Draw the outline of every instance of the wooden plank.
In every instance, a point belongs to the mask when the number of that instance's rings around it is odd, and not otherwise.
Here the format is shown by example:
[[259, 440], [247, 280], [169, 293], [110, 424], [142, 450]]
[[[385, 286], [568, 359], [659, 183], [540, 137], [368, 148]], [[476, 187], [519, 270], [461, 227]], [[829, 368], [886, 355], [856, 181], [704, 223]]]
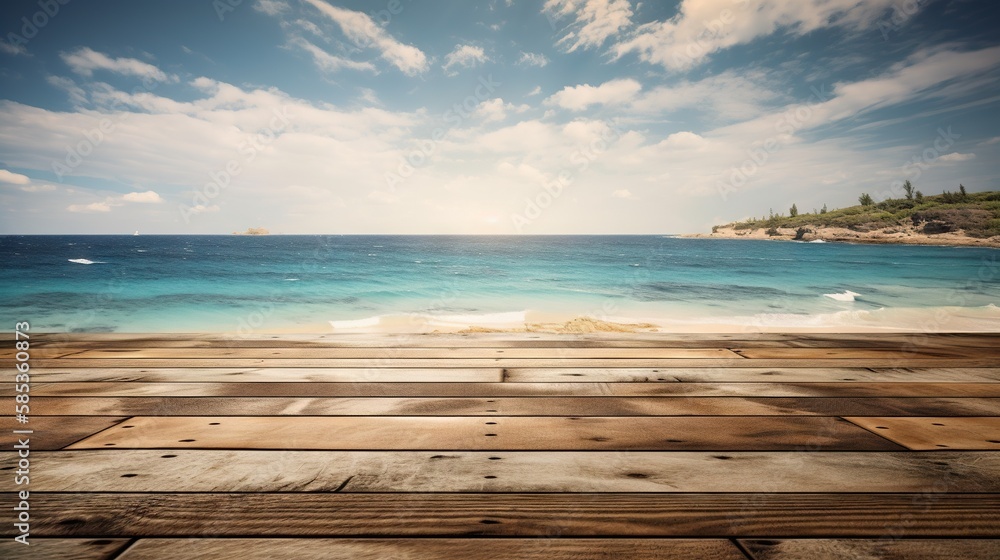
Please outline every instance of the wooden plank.
[[831, 450], [898, 450], [897, 445], [838, 418], [826, 417], [758, 417], [740, 416], [718, 417], [498, 417], [491, 418], [467, 417], [318, 417], [314, 416], [256, 417], [137, 417], [72, 445], [72, 449], [105, 448], [157, 448], [423, 450], [789, 450], [802, 446]]
[[238, 557], [245, 560], [271, 560], [275, 558], [291, 558], [307, 560], [342, 560], [398, 558], [409, 560], [439, 560], [445, 558], [468, 560], [493, 560], [506, 558], [550, 560], [599, 560], [611, 558], [626, 558], [638, 560], [663, 560], [681, 558], [696, 560], [746, 560], [744, 556], [731, 541], [719, 539], [566, 539], [552, 534], [553, 538], [537, 539], [497, 538], [461, 539], [436, 538], [428, 539], [364, 539], [282, 538], [260, 539], [235, 538], [223, 539], [141, 539], [119, 558], [123, 560], [175, 560], [233, 558], [234, 551], [238, 551]]
[[22, 560], [107, 560], [116, 557], [118, 553], [126, 547], [130, 541], [126, 538], [105, 539], [79, 538], [38, 538], [33, 535], [29, 535], [28, 540], [30, 544], [26, 546], [7, 537], [0, 542], [0, 557], [4, 558]]
[[969, 450], [1000, 450], [1000, 418], [996, 417], [848, 417], [847, 420], [913, 450], [935, 450], [946, 449]]
[[[32, 360], [32, 367], [45, 368], [202, 368], [210, 367], [229, 368], [484, 368], [494, 367], [509, 368], [556, 368], [575, 367], [598, 368], [725, 368], [730, 367], [791, 368], [800, 367], [821, 368], [825, 367], [870, 368], [926, 368], [947, 367], [970, 368], [994, 368], [997, 362], [996, 358], [924, 358], [902, 359], [869, 358], [819, 359], [722, 359], [704, 358], [630, 359], [520, 358], [471, 358], [459, 359], [437, 358], [403, 358], [287, 359], [225, 358], [178, 359], [82, 359], [70, 357], [66, 358]], [[14, 360], [0, 360], [0, 367], [13, 367]]]
[[281, 382], [320, 383], [326, 382], [343, 383], [370, 382], [384, 383], [407, 382], [500, 382], [504, 376], [501, 368], [272, 368], [245, 367], [241, 368], [69, 368], [61, 367], [49, 368], [32, 367], [31, 371], [34, 382], [87, 382], [96, 381], [121, 383], [137, 381], [167, 383], [178, 382]]
[[579, 417], [608, 416], [800, 416], [1000, 416], [1000, 398], [851, 397], [847, 398], [803, 397], [690, 397], [685, 396], [623, 397], [422, 397], [209, 397], [36, 397], [32, 401], [36, 415], [63, 416], [424, 416], [575, 416]]
[[940, 347], [936, 348], [915, 346], [907, 349], [887, 348], [734, 348], [733, 351], [746, 358], [755, 359], [878, 359], [907, 360], [925, 358], [971, 358], [996, 357], [1000, 356], [1000, 347], [988, 348], [984, 347], [970, 348]]
[[[791, 452], [608, 452], [586, 451], [547, 452], [527, 451], [507, 452], [450, 451], [446, 452], [189, 450], [108, 449], [32, 453], [31, 491], [36, 492], [322, 492], [546, 492], [626, 492], [680, 493], [701, 492], [772, 493], [781, 492], [925, 493], [1000, 493], [1000, 454], [976, 452], [827, 452], [804, 448]], [[0, 465], [5, 468], [17, 465], [16, 452], [0, 452]], [[0, 476], [0, 491], [17, 491], [12, 477]]]
[[[922, 494], [535, 494], [170, 494], [33, 494], [32, 509], [39, 515], [31, 530], [39, 536], [236, 537], [254, 536], [363, 537], [597, 537], [766, 538], [776, 534], [786, 537], [896, 537], [995, 537], [1000, 531], [1000, 496], [993, 494], [941, 494], [928, 501]], [[12, 532], [6, 524], [1, 531]]]
[[[426, 348], [393, 347], [387, 348], [151, 348], [125, 349], [89, 349], [68, 353], [74, 358], [110, 359], [215, 358], [327, 359], [371, 358], [375, 359], [436, 358], [456, 359], [477, 358], [543, 358], [598, 359], [626, 358], [633, 359], [712, 358], [791, 359], [882, 359], [905, 360], [924, 358], [974, 358], [997, 357], [1000, 351], [992, 348], [876, 348], [747, 348], [730, 350], [725, 348], [573, 348], [557, 347], [535, 348], [467, 348], [456, 347]], [[40, 348], [34, 358], [57, 357], [67, 354], [65, 350], [48, 351]]]
[[[0, 416], [0, 448], [10, 449], [21, 439], [28, 438], [31, 451], [50, 450], [60, 449], [76, 441], [96, 433], [107, 428], [125, 419], [121, 417], [81, 416], [66, 417], [62, 416], [37, 416], [31, 415], [27, 424], [18, 423], [13, 416]], [[32, 430], [33, 434], [15, 434], [12, 430]]]
[[[269, 382], [239, 382], [217, 383], [181, 382], [161, 383], [135, 382], [66, 382], [36, 383], [31, 386], [32, 397], [359, 397], [515, 397], [606, 396], [719, 397], [723, 396], [764, 397], [965, 397], [992, 398], [1000, 397], [1000, 383], [935, 383], [931, 382], [835, 383], [599, 383], [595, 382], [531, 383], [492, 383], [402, 382], [389, 383]], [[14, 395], [14, 386], [0, 386], [0, 397]]]
[[[597, 359], [629, 358], [633, 359], [714, 358], [741, 358], [738, 354], [724, 348], [572, 348], [556, 347], [534, 348], [467, 348], [455, 347], [433, 348], [393, 348], [148, 348], [126, 349], [88, 349], [75, 351], [38, 349], [31, 354], [35, 359], [60, 357], [69, 354], [75, 359], [115, 359], [238, 358], [297, 359], [339, 359], [362, 358], [375, 359], [436, 358], [440, 359], [493, 358], [542, 358]], [[12, 358], [15, 350], [10, 349], [7, 356], [0, 354], [3, 358]]]
[[[950, 367], [916, 368], [824, 367], [723, 367], [615, 368], [578, 367], [574, 368], [503, 368], [503, 381], [523, 383], [594, 382], [610, 383], [673, 382], [697, 383], [752, 382], [807, 383], [815, 382], [1000, 382], [1000, 368], [956, 368]], [[755, 364], [758, 362], [748, 360], [742, 364]]]
[[[595, 344], [620, 347], [663, 346], [675, 344], [720, 342], [729, 345], [735, 342], [748, 343], [812, 344], [832, 346], [836, 343], [864, 345], [869, 344], [892, 344], [968, 346], [996, 347], [1000, 342], [1000, 332], [947, 333], [896, 332], [888, 333], [811, 333], [805, 332], [783, 333], [743, 332], [729, 333], [645, 333], [594, 333], [572, 334], [537, 333], [384, 333], [294, 333], [235, 335], [220, 333], [31, 333], [31, 343], [44, 345], [93, 344], [131, 344], [146, 347], [159, 347], [223, 345], [233, 347], [278, 347], [294, 345], [315, 346], [470, 346], [496, 346], [527, 347], [532, 345]], [[0, 333], [0, 340], [13, 341], [13, 333]]]
[[761, 540], [741, 539], [740, 543], [757, 560], [787, 560], [839, 558], [892, 560], [978, 559], [983, 560], [1000, 559], [1000, 539], [911, 539], [901, 540], [887, 534], [887, 538], [873, 539], [807, 539]]

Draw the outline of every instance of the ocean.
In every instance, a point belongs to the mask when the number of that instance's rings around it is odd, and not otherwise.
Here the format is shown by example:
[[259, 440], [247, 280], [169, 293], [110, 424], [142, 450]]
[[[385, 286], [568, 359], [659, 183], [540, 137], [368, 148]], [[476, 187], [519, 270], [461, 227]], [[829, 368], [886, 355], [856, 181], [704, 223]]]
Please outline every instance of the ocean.
[[34, 332], [322, 332], [455, 330], [471, 325], [506, 329], [528, 322], [558, 322], [583, 316], [616, 322], [648, 322], [670, 331], [810, 329], [1000, 330], [1000, 267], [997, 249], [679, 238], [666, 236], [96, 236], [0, 236], [0, 306], [4, 329], [12, 330], [15, 321], [29, 321]]

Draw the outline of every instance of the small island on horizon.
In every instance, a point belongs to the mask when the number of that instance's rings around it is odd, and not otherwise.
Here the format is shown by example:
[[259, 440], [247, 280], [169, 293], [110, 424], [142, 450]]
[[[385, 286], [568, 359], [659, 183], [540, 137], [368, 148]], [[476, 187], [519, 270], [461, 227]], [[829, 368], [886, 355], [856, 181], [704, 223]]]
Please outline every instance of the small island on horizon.
[[261, 227], [248, 227], [244, 232], [235, 231], [231, 234], [236, 235], [269, 235], [270, 233], [268, 229]]
[[761, 239], [810, 242], [841, 242], [883, 244], [904, 244], [1000, 247], [1000, 190], [970, 193], [960, 184], [957, 192], [944, 191], [941, 195], [925, 196], [906, 181], [903, 186], [905, 197], [896, 199], [888, 198], [878, 203], [867, 193], [860, 194], [858, 205], [828, 211], [826, 207], [809, 213], [800, 213], [793, 203], [787, 215], [771, 211], [769, 216], [749, 219], [713, 226], [712, 233], [687, 234], [682, 237], [696, 238]]

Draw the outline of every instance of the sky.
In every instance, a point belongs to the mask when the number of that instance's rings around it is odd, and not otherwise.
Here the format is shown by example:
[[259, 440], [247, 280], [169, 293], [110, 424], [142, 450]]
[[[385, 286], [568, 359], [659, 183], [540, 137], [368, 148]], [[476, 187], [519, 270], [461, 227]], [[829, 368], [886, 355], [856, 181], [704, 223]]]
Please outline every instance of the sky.
[[926, 195], [965, 186], [969, 191], [1000, 190], [1000, 8], [993, 0], [545, 0], [440, 1], [386, 0], [104, 0], [6, 0], [0, 7], [0, 233], [227, 233], [255, 226], [285, 234], [664, 234], [708, 231], [712, 225], [797, 208], [801, 212], [852, 205], [863, 191], [878, 200], [902, 196], [902, 181], [909, 180]]

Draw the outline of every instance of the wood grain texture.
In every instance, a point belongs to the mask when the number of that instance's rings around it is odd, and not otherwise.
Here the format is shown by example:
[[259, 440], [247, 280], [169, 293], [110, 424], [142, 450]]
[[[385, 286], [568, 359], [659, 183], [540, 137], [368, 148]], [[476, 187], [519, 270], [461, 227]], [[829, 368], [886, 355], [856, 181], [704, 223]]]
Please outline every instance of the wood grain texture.
[[[1000, 398], [1000, 383], [869, 382], [847, 383], [722, 383], [638, 382], [610, 383], [600, 382], [524, 383], [480, 383], [422, 382], [377, 383], [367, 382], [347, 383], [325, 382], [180, 382], [164, 383], [135, 381], [131, 382], [54, 382], [33, 384], [31, 390], [32, 397], [465, 397], [469, 398], [578, 396], [583, 397], [834, 397], [925, 397], [952, 398], [957, 397]], [[0, 386], [0, 397], [14, 395], [14, 386]]]
[[791, 450], [802, 447], [831, 450], [899, 450], [899, 446], [839, 418], [806, 416], [800, 417], [741, 416], [719, 417], [514, 417], [498, 415], [492, 418], [470, 417], [327, 417], [305, 416], [267, 417], [136, 417], [72, 445], [71, 449], [115, 448], [173, 448], [367, 450]]
[[[125, 419], [121, 417], [81, 416], [37, 416], [31, 415], [27, 424], [18, 424], [12, 416], [0, 416], [0, 449], [11, 450], [13, 445], [17, 444], [19, 439], [28, 438], [31, 451], [52, 450], [60, 449], [76, 441], [96, 433]], [[12, 430], [25, 430], [33, 430], [33, 434], [14, 434]]]
[[884, 359], [905, 360], [927, 358], [965, 358], [1000, 357], [1000, 347], [986, 348], [987, 347], [974, 348], [920, 347], [915, 346], [907, 348], [734, 348], [733, 351], [744, 357], [752, 359], [803, 359], [807, 360], [822, 359]]
[[1000, 417], [849, 417], [847, 420], [913, 450], [939, 450], [944, 449], [1000, 451]]
[[39, 414], [57, 416], [83, 415], [100, 416], [485, 416], [648, 416], [854, 416], [1000, 416], [1000, 398], [853, 397], [849, 398], [792, 397], [607, 397], [444, 397], [440, 398], [358, 397], [322, 397], [300, 398], [263, 397], [36, 397], [32, 400]]
[[[503, 380], [509, 382], [552, 383], [567, 382], [679, 382], [692, 383], [759, 382], [801, 383], [816, 382], [838, 383], [875, 382], [1000, 382], [1000, 368], [990, 367], [972, 368], [938, 367], [930, 368], [816, 367], [813, 361], [789, 365], [782, 367], [712, 367], [610, 368], [579, 367], [571, 368], [503, 368]], [[747, 360], [739, 366], [756, 365], [760, 360]]]
[[6, 538], [0, 541], [0, 557], [8, 559], [25, 560], [108, 560], [114, 557], [129, 544], [129, 539], [125, 538], [108, 539], [78, 538], [40, 538], [29, 535], [28, 540], [30, 544], [26, 546], [15, 541], [11, 538]]
[[[618, 359], [554, 358], [468, 358], [461, 359], [437, 358], [353, 358], [335, 359], [313, 358], [301, 359], [271, 358], [178, 358], [174, 359], [160, 358], [143, 359], [139, 358], [77, 358], [72, 357], [32, 360], [33, 367], [46, 368], [58, 367], [69, 368], [196, 368], [210, 367], [231, 368], [413, 368], [548, 368], [571, 367], [604, 368], [641, 368], [764, 367], [768, 368], [801, 367], [927, 368], [944, 366], [970, 368], [991, 368], [996, 366], [997, 358], [833, 358], [803, 359], [799, 358], [751, 359], [741, 357], [733, 359], [719, 358], [622, 358]], [[12, 359], [2, 359], [0, 366], [10, 368], [15, 364]]]
[[806, 558], [816, 560], [865, 559], [894, 560], [934, 560], [957, 559], [1000, 560], [1000, 540], [992, 539], [909, 539], [903, 540], [887, 535], [884, 539], [819, 539], [759, 540], [741, 539], [740, 543], [750, 552], [755, 560], [798, 560]]
[[[83, 345], [90, 347], [126, 345], [145, 347], [204, 347], [208, 346], [249, 347], [345, 346], [350, 347], [493, 347], [498, 346], [521, 347], [562, 345], [584, 347], [591, 345], [607, 347], [669, 347], [673, 345], [719, 343], [731, 346], [735, 344], [756, 344], [790, 346], [810, 344], [820, 346], [832, 346], [839, 344], [850, 347], [906, 345], [944, 345], [952, 347], [994, 347], [1000, 344], [1000, 333], [802, 333], [752, 332], [730, 333], [594, 333], [572, 334], [537, 333], [412, 333], [390, 334], [364, 333], [296, 333], [231, 335], [214, 333], [31, 333], [32, 345]], [[13, 332], [0, 333], [0, 340], [13, 341]]]
[[[775, 492], [936, 493], [1000, 493], [1000, 458], [997, 454], [976, 452], [828, 452], [804, 449], [793, 452], [585, 452], [491, 452], [459, 451], [435, 452], [191, 450], [107, 449], [32, 453], [32, 492], [334, 492], [519, 492], [653, 492], [657, 493], [712, 492], [771, 493]], [[16, 465], [16, 453], [0, 453], [0, 469]], [[0, 491], [16, 491], [12, 477], [0, 477]]]
[[[844, 536], [879, 538], [889, 534], [899, 537], [992, 537], [1000, 532], [1000, 495], [941, 494], [930, 502], [919, 494], [521, 494], [85, 494], [39, 493], [31, 505], [39, 517], [32, 530], [39, 536], [70, 537], [80, 535], [106, 537], [265, 537], [552, 537], [665, 537], [728, 538]], [[5, 525], [1, 530], [7, 535], [13, 530]]]
[[174, 368], [46, 368], [32, 367], [32, 379], [36, 382], [130, 382], [137, 381], [166, 383], [175, 382], [227, 382], [368, 383], [422, 382], [500, 382], [503, 378], [503, 372], [501, 368], [321, 368]]
[[330, 539], [314, 538], [234, 539], [141, 539], [119, 558], [123, 560], [188, 560], [192, 558], [208, 558], [252, 560], [272, 560], [276, 558], [290, 558], [306, 560], [378, 560], [387, 559], [426, 560], [456, 559], [467, 560], [525, 559], [552, 560], [604, 560], [612, 558], [625, 558], [637, 560], [662, 560], [682, 558], [693, 560], [745, 560], [745, 556], [727, 539], [566, 539], [553, 535], [549, 538], [523, 539], [450, 539], [444, 538], [422, 539]]
[[[81, 350], [69, 353], [73, 358], [108, 359], [246, 358], [289, 359], [345, 359], [352, 358], [375, 359], [416, 359], [427, 358], [461, 360], [465, 359], [522, 358], [606, 359], [625, 358], [635, 359], [712, 358], [740, 358], [737, 354], [725, 348], [576, 348], [553, 347], [531, 348], [470, 348], [454, 347], [432, 348], [393, 348], [153, 348], [90, 350]], [[68, 353], [63, 350], [54, 351], [41, 349], [33, 353], [35, 358], [59, 357]], [[970, 353], [977, 353], [982, 349], [971, 349]], [[50, 357], [45, 354], [59, 354]]]

